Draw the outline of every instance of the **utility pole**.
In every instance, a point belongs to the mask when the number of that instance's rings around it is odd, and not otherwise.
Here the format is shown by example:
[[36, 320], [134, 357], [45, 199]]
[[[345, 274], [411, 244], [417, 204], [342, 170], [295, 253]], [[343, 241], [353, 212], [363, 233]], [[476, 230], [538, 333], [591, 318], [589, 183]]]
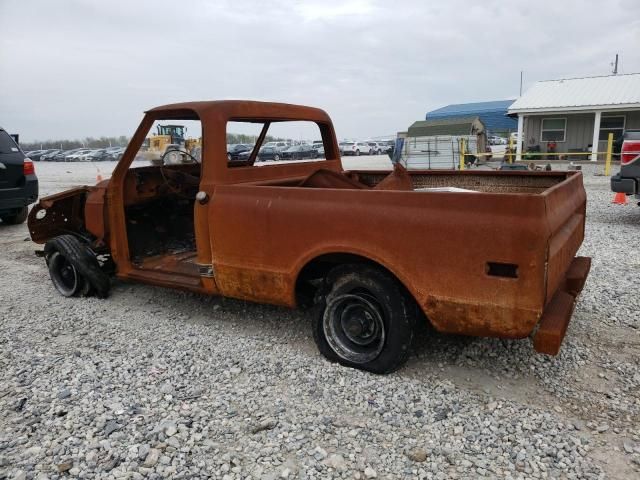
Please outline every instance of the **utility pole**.
[[618, 71], [618, 54], [616, 54], [615, 57], [615, 61], [613, 65], [614, 65], [613, 71], [613, 75], [617, 75]]
[[518, 95], [522, 96], [523, 79], [523, 71], [521, 71], [520, 74], [520, 94]]

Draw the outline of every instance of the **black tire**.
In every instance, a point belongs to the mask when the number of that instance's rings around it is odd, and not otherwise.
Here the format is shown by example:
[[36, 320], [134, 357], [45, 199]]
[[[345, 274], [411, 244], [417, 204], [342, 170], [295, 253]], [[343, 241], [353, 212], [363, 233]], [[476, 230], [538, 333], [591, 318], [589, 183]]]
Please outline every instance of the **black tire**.
[[24, 223], [27, 218], [28, 214], [28, 207], [24, 206], [18, 213], [11, 215], [2, 216], [1, 219], [3, 223], [12, 225]]
[[278, 161], [280, 160], [280, 156], [277, 154], [275, 154], [274, 157], [274, 161]]
[[378, 374], [390, 373], [403, 365], [409, 357], [416, 321], [416, 311], [414, 301], [396, 279], [382, 269], [366, 265], [354, 264], [337, 267], [328, 274], [313, 316], [312, 326], [314, 339], [322, 355], [333, 362]]
[[360, 155], [360, 151], [358, 150], [356, 150], [355, 155], [355, 156], [359, 156]]
[[44, 250], [47, 264], [52, 282], [61, 295], [68, 297], [75, 296], [87, 296], [94, 293], [101, 298], [107, 297], [110, 289], [110, 280], [108, 275], [102, 271], [98, 262], [92, 251], [75, 237], [71, 235], [62, 235], [52, 239], [46, 243]]

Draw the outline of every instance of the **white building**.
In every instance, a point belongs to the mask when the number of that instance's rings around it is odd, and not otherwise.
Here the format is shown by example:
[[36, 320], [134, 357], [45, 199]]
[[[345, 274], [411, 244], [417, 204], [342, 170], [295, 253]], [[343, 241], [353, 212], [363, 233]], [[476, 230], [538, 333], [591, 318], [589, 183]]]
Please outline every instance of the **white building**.
[[[620, 138], [626, 129], [640, 129], [640, 73], [615, 75], [543, 81], [537, 82], [508, 108], [508, 115], [518, 115], [518, 133], [517, 160], [521, 160], [521, 153], [538, 145], [541, 152], [547, 152], [547, 142], [556, 142], [556, 152], [591, 152], [590, 158], [595, 162], [598, 158], [598, 152], [606, 151], [608, 134], [613, 132], [615, 140]], [[586, 159], [590, 157], [584, 154], [578, 158]]]

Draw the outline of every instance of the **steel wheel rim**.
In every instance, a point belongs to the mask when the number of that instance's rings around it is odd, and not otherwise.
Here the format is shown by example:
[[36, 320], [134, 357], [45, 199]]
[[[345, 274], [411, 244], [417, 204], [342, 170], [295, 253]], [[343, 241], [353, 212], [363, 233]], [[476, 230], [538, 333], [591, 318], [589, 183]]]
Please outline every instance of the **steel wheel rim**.
[[66, 296], [72, 296], [77, 291], [80, 281], [78, 274], [75, 268], [68, 260], [68, 259], [58, 252], [54, 252], [51, 256], [49, 262], [50, 273], [54, 284], [60, 293]]
[[383, 311], [373, 296], [365, 293], [349, 293], [332, 298], [328, 303], [323, 318], [323, 327], [326, 339], [333, 351], [342, 359], [358, 364], [368, 363], [378, 357], [383, 350], [386, 336]]

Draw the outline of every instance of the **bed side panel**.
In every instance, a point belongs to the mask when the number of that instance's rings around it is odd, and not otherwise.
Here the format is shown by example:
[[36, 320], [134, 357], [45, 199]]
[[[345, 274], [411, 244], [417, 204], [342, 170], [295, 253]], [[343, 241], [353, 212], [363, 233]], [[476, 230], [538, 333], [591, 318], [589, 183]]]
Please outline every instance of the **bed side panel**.
[[[466, 193], [437, 193], [315, 189], [237, 185], [216, 187], [209, 212], [216, 279], [224, 295], [293, 306], [295, 279], [301, 268], [316, 255], [332, 252], [347, 252], [366, 256], [390, 269], [410, 291], [439, 330], [479, 335], [518, 337], [527, 336], [541, 315], [544, 297], [544, 275], [547, 234], [544, 202], [540, 196]], [[488, 262], [516, 266], [517, 278], [489, 275]]]

